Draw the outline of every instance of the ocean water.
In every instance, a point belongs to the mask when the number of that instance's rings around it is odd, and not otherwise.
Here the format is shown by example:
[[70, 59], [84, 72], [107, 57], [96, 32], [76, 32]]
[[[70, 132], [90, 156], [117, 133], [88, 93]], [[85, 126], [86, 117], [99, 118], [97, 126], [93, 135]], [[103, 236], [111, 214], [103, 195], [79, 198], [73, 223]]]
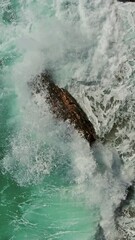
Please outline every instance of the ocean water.
[[[96, 0], [22, 0], [0, 0], [0, 7], [0, 180], [0, 240], [56, 240], [96, 240], [100, 239], [115, 240], [121, 237], [115, 222], [115, 210], [126, 195], [126, 188], [134, 178], [135, 146], [134, 134], [135, 126], [135, 99], [134, 95], [135, 85], [134, 77], [135, 69], [134, 43], [135, 15], [135, 7], [133, 3], [123, 4], [116, 1]], [[43, 97], [39, 93], [32, 96], [29, 82], [33, 81], [36, 75], [46, 69], [52, 71], [56, 83], [61, 87], [66, 87], [71, 94], [75, 97], [89, 117], [101, 141], [96, 143], [91, 150], [88, 144], [67, 122], [57, 121], [50, 112], [48, 106]], [[124, 217], [120, 223], [122, 229], [125, 222]], [[134, 232], [129, 231], [131, 240]]]

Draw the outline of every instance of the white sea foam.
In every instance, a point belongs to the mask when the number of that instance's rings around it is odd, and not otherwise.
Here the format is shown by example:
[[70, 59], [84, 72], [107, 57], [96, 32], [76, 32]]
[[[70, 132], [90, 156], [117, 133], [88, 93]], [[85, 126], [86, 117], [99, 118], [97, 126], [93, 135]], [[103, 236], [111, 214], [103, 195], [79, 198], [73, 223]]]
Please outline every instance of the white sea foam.
[[[4, 159], [3, 164], [4, 169], [14, 175], [15, 180], [21, 185], [33, 182], [37, 182], [52, 171], [55, 166], [54, 159], [57, 149], [59, 149], [59, 164], [61, 164], [66, 154], [70, 153], [72, 170], [70, 173], [73, 177], [76, 185], [75, 189], [78, 196], [83, 195], [87, 204], [92, 205], [96, 203], [100, 209], [101, 219], [101, 225], [105, 232], [106, 239], [115, 239], [115, 234], [114, 211], [124, 196], [126, 185], [133, 179], [134, 173], [134, 163], [135, 159], [134, 144], [135, 119], [134, 112], [135, 101], [134, 96], [134, 72], [135, 68], [134, 51], [134, 39], [135, 7], [131, 4], [122, 4], [115, 1], [97, 0], [85, 1], [87, 0], [61, 1], [55, 0], [50, 2], [41, 0], [40, 2], [27, 1], [27, 3], [20, 0], [21, 7], [18, 21], [14, 22], [9, 26], [1, 23], [1, 29], [2, 33], [0, 39], [2, 43], [1, 48], [3, 52], [10, 48], [22, 56], [17, 61], [10, 69], [11, 74], [9, 78], [14, 86], [17, 96], [17, 102], [20, 113], [18, 113], [20, 125], [18, 132], [13, 138], [11, 145], [11, 153], [7, 154]], [[38, 94], [32, 99], [28, 82], [46, 68], [51, 68], [54, 72], [57, 83], [61, 86], [67, 86], [69, 90], [81, 105], [84, 109], [95, 127], [97, 134], [102, 138], [108, 135], [111, 147], [105, 147], [98, 145], [97, 150], [95, 146], [96, 158], [85, 141], [80, 138], [73, 130], [72, 141], [64, 144], [61, 139], [62, 134], [67, 131], [67, 124], [60, 124], [56, 123], [42, 97]], [[125, 164], [121, 167], [115, 165], [119, 158], [116, 154], [116, 148]], [[8, 4], [8, 1], [4, 2], [2, 0], [1, 5], [4, 12]], [[112, 144], [115, 149], [112, 151]], [[109, 134], [112, 129], [112, 135]], [[38, 103], [36, 107], [35, 101]], [[115, 175], [115, 170], [118, 175]]]

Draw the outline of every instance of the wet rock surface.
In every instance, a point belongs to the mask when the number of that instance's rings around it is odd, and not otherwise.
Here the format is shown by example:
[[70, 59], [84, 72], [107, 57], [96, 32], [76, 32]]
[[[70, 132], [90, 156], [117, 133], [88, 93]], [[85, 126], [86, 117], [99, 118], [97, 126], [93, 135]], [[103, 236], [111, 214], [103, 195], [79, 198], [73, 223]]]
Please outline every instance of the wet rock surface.
[[46, 102], [49, 104], [51, 112], [53, 113], [56, 118], [61, 119], [64, 121], [69, 121], [74, 127], [89, 143], [91, 145], [95, 142], [96, 138], [96, 134], [94, 128], [92, 124], [88, 119], [87, 115], [86, 114], [82, 109], [81, 107], [69, 92], [66, 90], [57, 86], [54, 82], [52, 77], [50, 73], [46, 72], [45, 72], [36, 77], [33, 85], [36, 92], [36, 93], [40, 93], [42, 91], [47, 91]]
[[[69, 121], [74, 127], [89, 143], [91, 146], [97, 138], [94, 128], [91, 122], [89, 121], [87, 116], [81, 107], [69, 92], [65, 89], [59, 87], [54, 83], [53, 78], [51, 74], [46, 72], [37, 76], [32, 84], [32, 88], [34, 93], [39, 94], [46, 93], [44, 96], [46, 101], [49, 105], [51, 111], [57, 119], [61, 119], [64, 121]], [[127, 188], [126, 199], [122, 200], [119, 206], [116, 210], [114, 216], [115, 214], [115, 219], [116, 227], [119, 233], [119, 240], [125, 240], [131, 239], [131, 233], [129, 235], [129, 230], [135, 236], [135, 228], [131, 222], [133, 222], [135, 227], [135, 205], [131, 204], [131, 202], [134, 197], [134, 183]], [[95, 239], [100, 239], [105, 240], [103, 229], [99, 225], [99, 227], [95, 236]]]

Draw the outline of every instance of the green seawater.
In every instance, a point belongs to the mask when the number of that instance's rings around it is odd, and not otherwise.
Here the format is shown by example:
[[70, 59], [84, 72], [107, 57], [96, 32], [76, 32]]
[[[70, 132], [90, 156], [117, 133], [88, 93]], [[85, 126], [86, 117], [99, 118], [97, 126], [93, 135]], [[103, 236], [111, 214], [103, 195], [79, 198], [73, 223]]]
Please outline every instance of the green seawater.
[[1, 191], [0, 220], [1, 231], [0, 232], [0, 239], [67, 239], [93, 239], [96, 222], [95, 216], [97, 215], [96, 209], [93, 211], [87, 208], [80, 199], [74, 200], [76, 199], [71, 198], [70, 194], [68, 193], [71, 186], [64, 187], [57, 185], [53, 185], [48, 179], [49, 185], [45, 182], [39, 185], [27, 187], [20, 187], [7, 176], [1, 176]]
[[[57, 168], [49, 174], [49, 176], [43, 178], [40, 183], [32, 184], [25, 184], [25, 186], [20, 186], [14, 179], [14, 175], [17, 171], [21, 172], [21, 169], [15, 169], [10, 173], [3, 171], [3, 167], [1, 167], [0, 182], [0, 240], [9, 239], [23, 240], [26, 239], [58, 239], [64, 240], [69, 239], [78, 240], [93, 239], [96, 231], [97, 223], [99, 218], [98, 209], [87, 206], [83, 198], [74, 196], [73, 197], [74, 185], [66, 180], [66, 173], [67, 167], [66, 164]], [[0, 129], [1, 134], [0, 135], [0, 157], [2, 162], [5, 155], [10, 153], [10, 141], [12, 141], [12, 137], [18, 129], [16, 117], [13, 107], [16, 103], [17, 99], [15, 94], [10, 86], [5, 86], [1, 84], [1, 97], [0, 104], [1, 108]], [[18, 168], [22, 168], [21, 163]]]
[[[36, 130], [32, 128], [33, 118], [28, 119], [25, 107], [22, 103], [22, 99], [24, 99], [25, 104], [29, 105], [32, 100], [29, 95], [29, 102], [25, 102], [25, 88], [23, 82], [25, 75], [29, 68], [25, 70], [25, 61], [28, 68], [30, 62], [34, 61], [32, 57], [27, 59], [27, 53], [31, 43], [27, 40], [32, 38], [34, 33], [36, 34], [36, 40], [41, 37], [35, 29], [40, 27], [40, 19], [46, 19], [53, 18], [55, 11], [53, 5], [53, 1], [41, 1], [41, 5], [38, 1], [11, 1], [0, 2], [0, 97], [0, 172], [0, 240], [56, 240], [90, 240], [94, 239], [99, 220], [99, 214], [98, 207], [89, 204], [81, 194], [76, 194], [77, 183], [74, 181], [73, 176], [70, 178], [67, 172], [72, 171], [72, 165], [65, 162], [71, 161], [70, 151], [65, 154], [60, 154], [56, 152], [53, 156], [53, 167], [48, 170], [47, 174], [42, 171], [45, 159], [46, 157], [50, 165], [49, 154], [46, 156], [46, 148], [48, 154], [54, 146], [50, 140], [55, 138], [55, 130], [49, 140], [46, 136], [46, 128], [41, 126]], [[34, 139], [38, 139], [38, 153], [36, 158], [34, 150], [37, 146]], [[16, 71], [23, 71], [20, 73], [21, 79], [15, 78]], [[65, 136], [58, 145], [66, 146]], [[19, 48], [20, 44], [24, 41], [25, 34], [25, 47]], [[65, 164], [58, 164], [60, 157]], [[44, 31], [43, 22], [41, 24], [42, 29], [41, 36]], [[41, 142], [39, 131], [43, 132]], [[45, 56], [45, 51], [37, 57]], [[34, 71], [30, 69], [31, 73], [35, 74], [35, 70], [33, 66]], [[20, 140], [14, 142], [18, 135]], [[21, 129], [26, 129], [26, 134], [22, 135], [25, 131]], [[30, 148], [26, 150], [30, 143]], [[22, 67], [18, 68], [23, 62]], [[34, 181], [38, 177], [38, 181]]]

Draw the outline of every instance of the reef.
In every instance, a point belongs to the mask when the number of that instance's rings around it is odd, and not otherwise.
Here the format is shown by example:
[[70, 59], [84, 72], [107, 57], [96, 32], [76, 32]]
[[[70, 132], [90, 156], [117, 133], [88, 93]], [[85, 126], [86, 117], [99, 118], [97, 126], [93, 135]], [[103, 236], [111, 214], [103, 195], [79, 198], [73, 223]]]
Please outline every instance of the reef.
[[74, 127], [89, 143], [91, 145], [94, 143], [97, 138], [95, 130], [92, 123], [89, 120], [86, 114], [81, 107], [77, 102], [73, 96], [65, 89], [59, 87], [54, 83], [52, 75], [48, 72], [44, 72], [37, 76], [34, 81], [34, 85], [33, 83], [35, 93], [40, 93], [45, 91], [48, 94], [45, 94], [46, 101], [49, 105], [51, 111], [57, 119], [61, 119], [64, 121], [70, 121], [68, 122], [74, 126]]
[[[93, 145], [98, 138], [97, 136], [93, 125], [89, 120], [86, 114], [73, 96], [66, 89], [62, 88], [61, 88], [56, 84], [55, 83], [52, 75], [50, 72], [46, 71], [35, 77], [35, 78], [31, 85], [33, 90], [33, 94], [40, 94], [44, 96], [45, 100], [45, 101], [49, 106], [50, 110], [53, 114], [56, 119], [59, 119], [64, 121], [68, 121], [81, 135], [83, 137], [89, 142], [90, 146]], [[117, 207], [114, 213], [116, 228], [122, 238], [123, 240], [126, 234], [122, 229], [119, 223], [119, 219], [123, 216], [123, 212], [126, 205], [126, 207], [130, 206], [130, 202], [133, 197], [134, 193], [134, 182], [132, 182], [130, 186], [127, 186], [126, 195], [125, 199], [121, 201], [120, 205]], [[104, 240], [105, 239], [104, 232], [101, 226], [100, 225], [95, 236], [95, 239], [100, 239]], [[134, 215], [135, 217], [135, 210], [130, 208], [129, 207], [130, 213], [130, 215]]]

